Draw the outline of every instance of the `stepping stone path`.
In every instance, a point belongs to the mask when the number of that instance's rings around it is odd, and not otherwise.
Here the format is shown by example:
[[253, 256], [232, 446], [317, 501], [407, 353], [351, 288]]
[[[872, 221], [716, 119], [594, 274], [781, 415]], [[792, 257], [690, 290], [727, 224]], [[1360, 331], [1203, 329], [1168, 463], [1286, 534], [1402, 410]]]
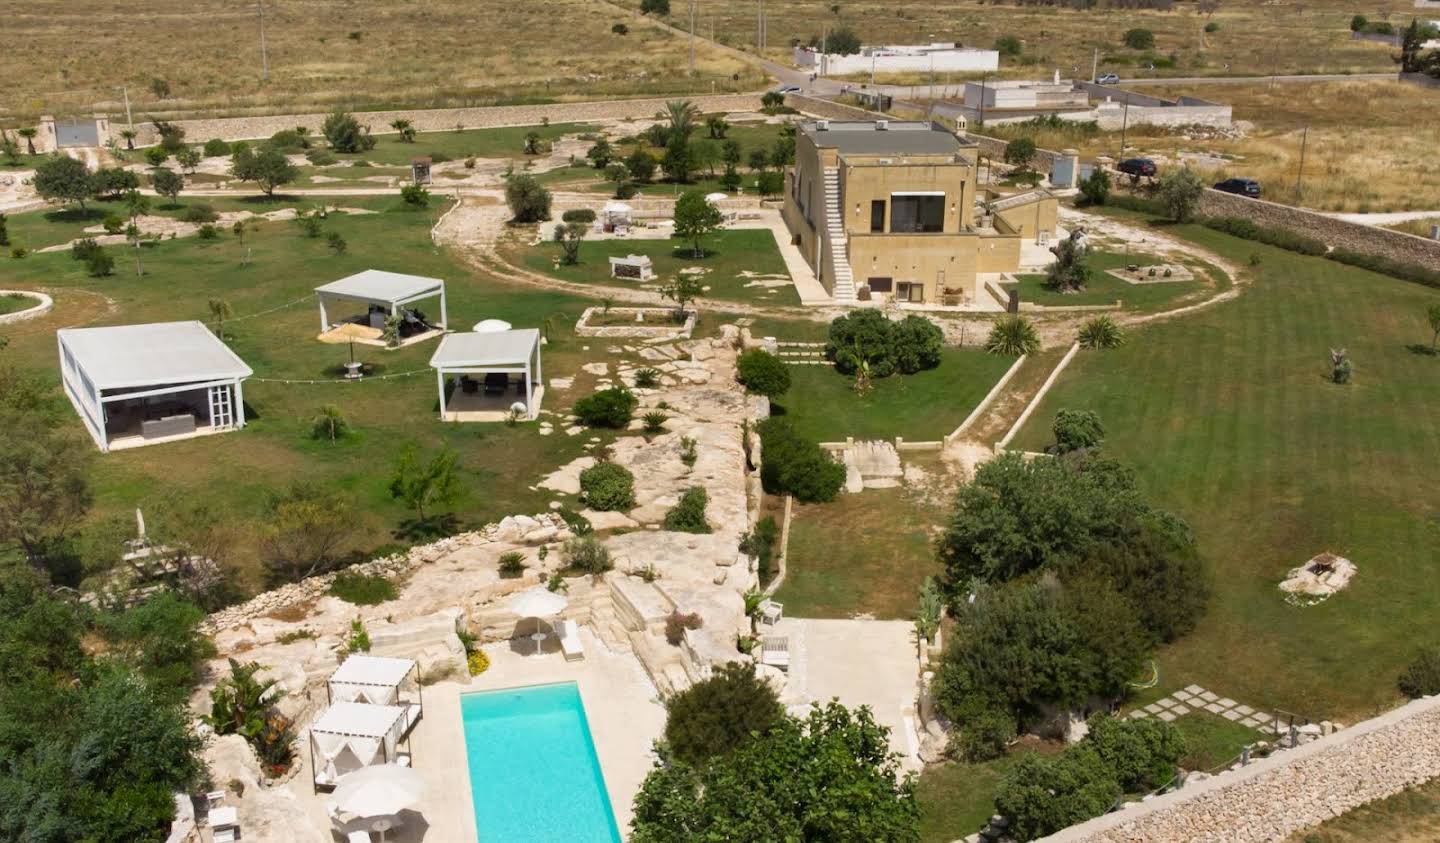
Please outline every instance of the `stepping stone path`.
[[792, 365], [830, 365], [824, 356], [825, 343], [811, 342], [777, 342], [778, 355], [784, 363]]
[[1277, 718], [1268, 713], [1220, 696], [1197, 685], [1190, 685], [1156, 702], [1129, 712], [1126, 716], [1136, 719], [1154, 716], [1168, 723], [1192, 711], [1203, 710], [1268, 734], [1278, 735], [1285, 731]]

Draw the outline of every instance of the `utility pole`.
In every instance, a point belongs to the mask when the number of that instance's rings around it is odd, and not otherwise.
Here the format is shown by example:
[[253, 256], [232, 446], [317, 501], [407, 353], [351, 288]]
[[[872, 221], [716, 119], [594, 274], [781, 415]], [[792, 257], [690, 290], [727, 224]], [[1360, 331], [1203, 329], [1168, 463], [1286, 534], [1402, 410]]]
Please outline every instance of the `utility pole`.
[[1301, 197], [1301, 190], [1303, 179], [1303, 173], [1308, 135], [1308, 126], [1306, 126], [1302, 134], [1302, 141], [1300, 153], [1299, 168], [1297, 174], [1297, 180], [1295, 190], [1295, 204], [1299, 205]]
[[133, 120], [130, 103], [128, 96], [128, 87], [122, 85], [122, 92], [125, 105], [127, 120], [127, 128], [133, 132]]
[[1122, 120], [1122, 133], [1120, 143], [1120, 149], [1118, 157], [1123, 159], [1124, 155], [1126, 132], [1128, 128], [1128, 115], [1129, 97], [1127, 92], [1124, 102], [1124, 108]]
[[987, 89], [988, 75], [982, 75], [982, 85], [980, 95], [980, 103], [978, 125], [983, 127], [984, 123], [985, 102]]
[[263, 7], [263, 0], [258, 0], [257, 5], [257, 10], [259, 21], [259, 29], [260, 49], [262, 61], [262, 81], [268, 81], [268, 59], [265, 34]]
[[1092, 60], [1092, 69], [1091, 82], [1095, 83], [1098, 76], [1098, 47], [1094, 49]]
[[695, 5], [695, 0], [690, 0], [689, 5], [689, 71], [692, 76], [695, 70], [695, 16], [696, 12]]

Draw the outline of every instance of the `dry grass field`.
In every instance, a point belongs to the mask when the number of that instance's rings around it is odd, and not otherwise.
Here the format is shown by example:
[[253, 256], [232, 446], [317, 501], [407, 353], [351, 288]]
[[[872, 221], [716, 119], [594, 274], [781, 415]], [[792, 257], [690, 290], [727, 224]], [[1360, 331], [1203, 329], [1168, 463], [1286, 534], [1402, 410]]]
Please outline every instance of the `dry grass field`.
[[[523, 4], [489, 0], [415, 0], [411, 2], [337, 2], [333, 0], [265, 0], [269, 82], [262, 82], [256, 4], [198, 0], [148, 0], [144, 3], [86, 0], [39, 4], [0, 0], [7, 49], [0, 51], [0, 126], [46, 114], [84, 113], [94, 109], [123, 110], [121, 86], [127, 86], [136, 113], [277, 111], [331, 106], [468, 105], [555, 99], [755, 89], [764, 79], [743, 62], [699, 43], [695, 77], [687, 76], [688, 48], [684, 40], [607, 4], [582, 0], [535, 0]], [[170, 97], [160, 98], [151, 88], [157, 78], [169, 83]], [[621, 21], [630, 29], [624, 36], [610, 32]]]
[[[1157, 68], [1158, 74], [1171, 76], [1380, 71], [1394, 68], [1385, 45], [1351, 41], [1347, 23], [1359, 11], [1374, 20], [1409, 21], [1410, 0], [1380, 0], [1360, 6], [1337, 0], [1222, 0], [1212, 17], [1197, 11], [1195, 2], [1177, 2], [1170, 12], [1110, 8], [1103, 0], [1091, 11], [974, 0], [951, 0], [883, 2], [876, 0], [790, 0], [784, 3], [766, 3], [769, 56], [779, 61], [788, 60], [791, 39], [807, 42], [825, 27], [848, 26], [866, 43], [906, 43], [952, 41], [988, 47], [1001, 35], [1020, 37], [1024, 48], [1018, 60], [1005, 59], [1001, 67], [1007, 76], [1048, 75], [1056, 67], [1064, 74], [1079, 72], [1088, 77], [1095, 49], [1099, 51], [1102, 72], [1109, 69], [1123, 76], [1152, 75], [1141, 71], [1154, 58], [1162, 65], [1173, 58], [1174, 68]], [[755, 3], [722, 3], [711, 0], [698, 6], [697, 30], [731, 46], [754, 49], [757, 12]], [[1120, 41], [1124, 31], [1132, 27], [1148, 28], [1156, 35], [1154, 54], [1126, 49]], [[628, 8], [637, 8], [641, 0], [618, 0]], [[1218, 24], [1217, 32], [1204, 33], [1206, 22]], [[676, 14], [684, 7], [675, 0]]]
[[[1234, 105], [1234, 120], [1250, 124], [1243, 139], [1187, 139], [1183, 131], [1135, 126], [1126, 135], [1126, 156], [1148, 155], [1163, 164], [1186, 160], [1214, 181], [1237, 175], [1260, 180], [1267, 199], [1295, 204], [1302, 138], [1305, 146], [1304, 178], [1298, 204], [1321, 210], [1356, 212], [1440, 210], [1440, 174], [1430, 157], [1435, 138], [1440, 138], [1440, 91], [1397, 82], [1344, 81], [1305, 83], [1145, 87], [1144, 92], [1170, 97], [1188, 94]], [[980, 132], [1007, 138], [1026, 135], [1045, 148], [1077, 147], [1084, 156], [1119, 155], [1120, 134], [1072, 127], [1036, 130], [1021, 126], [987, 126]]]

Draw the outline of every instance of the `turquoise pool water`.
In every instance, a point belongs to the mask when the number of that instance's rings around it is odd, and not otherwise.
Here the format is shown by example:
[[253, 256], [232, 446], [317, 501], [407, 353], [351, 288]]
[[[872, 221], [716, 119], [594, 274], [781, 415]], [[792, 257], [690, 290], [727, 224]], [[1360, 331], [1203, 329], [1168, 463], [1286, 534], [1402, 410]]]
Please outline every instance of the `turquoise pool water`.
[[549, 843], [617, 843], [621, 841], [576, 683], [571, 682], [462, 694], [461, 707], [474, 811], [480, 843]]

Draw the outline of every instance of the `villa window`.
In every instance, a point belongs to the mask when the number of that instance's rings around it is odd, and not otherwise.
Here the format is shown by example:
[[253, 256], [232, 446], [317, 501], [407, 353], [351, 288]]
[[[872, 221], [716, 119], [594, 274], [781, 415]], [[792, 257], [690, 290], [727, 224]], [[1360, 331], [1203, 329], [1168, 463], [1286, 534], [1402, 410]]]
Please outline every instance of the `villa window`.
[[923, 293], [924, 289], [923, 284], [918, 282], [897, 282], [895, 286], [895, 291], [894, 300], [902, 302], [910, 302], [919, 303], [924, 301], [924, 297]]
[[885, 221], [886, 201], [882, 199], [871, 201], [871, 210], [870, 233], [883, 233]]
[[901, 193], [891, 194], [891, 223], [890, 232], [895, 233], [937, 233], [943, 231], [944, 223], [945, 199], [943, 192], [933, 193]]

